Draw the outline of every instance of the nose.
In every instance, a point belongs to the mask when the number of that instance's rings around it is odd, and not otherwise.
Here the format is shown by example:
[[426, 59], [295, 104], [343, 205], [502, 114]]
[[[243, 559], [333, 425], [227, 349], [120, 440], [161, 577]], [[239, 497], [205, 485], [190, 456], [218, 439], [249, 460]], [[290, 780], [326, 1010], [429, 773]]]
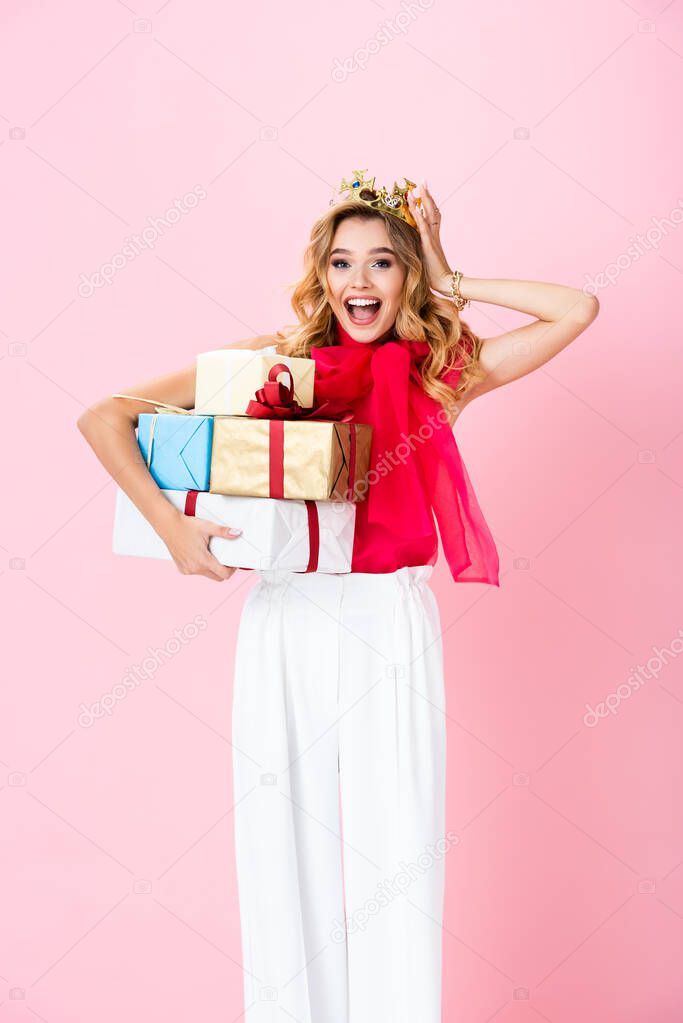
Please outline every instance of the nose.
[[352, 285], [354, 288], [361, 289], [368, 287], [370, 282], [369, 279], [368, 269], [360, 265], [352, 276]]

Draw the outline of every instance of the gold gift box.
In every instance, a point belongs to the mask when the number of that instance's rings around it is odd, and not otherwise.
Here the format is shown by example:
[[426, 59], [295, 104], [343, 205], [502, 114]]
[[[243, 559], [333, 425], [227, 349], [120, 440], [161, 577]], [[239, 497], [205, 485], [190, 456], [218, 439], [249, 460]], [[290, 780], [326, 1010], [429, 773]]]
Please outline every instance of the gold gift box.
[[[215, 416], [208, 491], [221, 494], [307, 500], [359, 501], [365, 499], [367, 486], [354, 486], [367, 475], [370, 461], [372, 426], [368, 424], [309, 419], [297, 421], [234, 416]], [[349, 479], [349, 471], [353, 468], [353, 478]]]

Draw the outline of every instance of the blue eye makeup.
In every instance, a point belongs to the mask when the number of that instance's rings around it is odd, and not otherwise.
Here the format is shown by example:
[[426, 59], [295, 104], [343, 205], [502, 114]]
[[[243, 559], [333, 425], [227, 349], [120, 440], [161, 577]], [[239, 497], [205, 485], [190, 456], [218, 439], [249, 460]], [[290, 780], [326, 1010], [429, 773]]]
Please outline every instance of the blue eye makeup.
[[[389, 268], [392, 264], [390, 260], [385, 259], [376, 260], [372, 265], [375, 266], [382, 264], [381, 268]], [[340, 268], [340, 265], [343, 264], [347, 266], [349, 265], [347, 261], [340, 259], [336, 259], [332, 261], [332, 266], [335, 268]]]

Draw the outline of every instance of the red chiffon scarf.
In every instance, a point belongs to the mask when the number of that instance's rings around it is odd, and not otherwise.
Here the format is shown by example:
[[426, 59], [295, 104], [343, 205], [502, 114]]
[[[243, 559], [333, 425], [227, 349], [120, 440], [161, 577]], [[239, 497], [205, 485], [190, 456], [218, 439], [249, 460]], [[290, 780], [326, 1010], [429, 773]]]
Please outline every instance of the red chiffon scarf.
[[[329, 416], [352, 409], [354, 421], [370, 423], [373, 428], [370, 469], [365, 482], [367, 507], [363, 516], [371, 528], [372, 548], [365, 552], [364, 563], [372, 571], [387, 571], [380, 567], [391, 561], [393, 539], [414, 540], [433, 537], [435, 515], [446, 559], [455, 582], [482, 582], [499, 586], [499, 559], [495, 543], [483, 515], [441, 403], [427, 395], [423, 389], [419, 367], [430, 350], [428, 342], [396, 338], [357, 343], [335, 319], [335, 344], [311, 349], [311, 356], [315, 361], [315, 403], [330, 402]], [[462, 369], [458, 366], [442, 376], [443, 381], [454, 387]]]

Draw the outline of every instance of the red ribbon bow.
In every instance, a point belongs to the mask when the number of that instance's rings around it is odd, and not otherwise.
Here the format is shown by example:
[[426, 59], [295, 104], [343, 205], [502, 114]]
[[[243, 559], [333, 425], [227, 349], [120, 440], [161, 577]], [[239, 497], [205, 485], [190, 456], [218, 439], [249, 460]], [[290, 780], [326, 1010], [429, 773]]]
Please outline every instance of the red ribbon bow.
[[[330, 401], [325, 401], [311, 408], [304, 408], [296, 400], [294, 394], [294, 379], [290, 367], [283, 363], [273, 364], [263, 385], [255, 391], [255, 400], [250, 400], [246, 409], [246, 414], [255, 418], [276, 419], [319, 419], [323, 421], [348, 422], [354, 418], [350, 403], [343, 407]], [[284, 372], [289, 376], [289, 383], [284, 383], [276, 378]], [[323, 419], [325, 413], [329, 418]]]
[[[304, 410], [294, 397], [294, 379], [290, 368], [285, 363], [277, 363], [271, 367], [264, 385], [256, 390], [255, 395], [256, 400], [250, 400], [246, 410], [246, 414], [257, 418], [299, 418], [304, 414]], [[284, 383], [276, 378], [284, 372], [289, 378], [289, 383]]]

